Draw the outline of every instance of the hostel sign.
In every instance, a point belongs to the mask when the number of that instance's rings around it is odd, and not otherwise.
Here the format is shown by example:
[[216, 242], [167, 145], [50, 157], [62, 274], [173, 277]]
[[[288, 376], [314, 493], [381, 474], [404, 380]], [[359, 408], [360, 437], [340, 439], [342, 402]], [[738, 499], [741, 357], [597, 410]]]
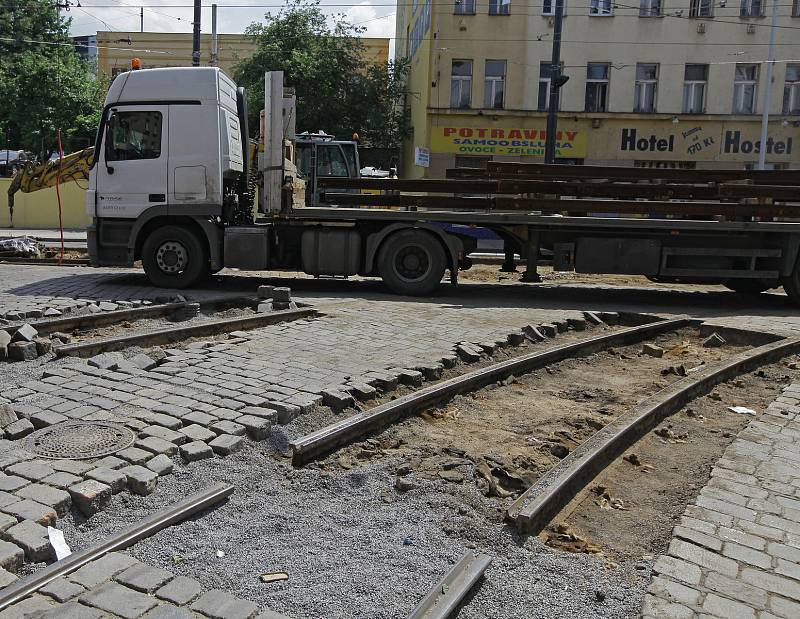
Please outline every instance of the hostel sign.
[[[453, 153], [465, 155], [491, 155], [544, 157], [546, 130], [540, 128], [492, 127], [437, 126], [432, 128], [431, 151], [438, 153]], [[563, 158], [586, 158], [586, 132], [578, 130], [559, 130], [556, 134], [556, 156]]]

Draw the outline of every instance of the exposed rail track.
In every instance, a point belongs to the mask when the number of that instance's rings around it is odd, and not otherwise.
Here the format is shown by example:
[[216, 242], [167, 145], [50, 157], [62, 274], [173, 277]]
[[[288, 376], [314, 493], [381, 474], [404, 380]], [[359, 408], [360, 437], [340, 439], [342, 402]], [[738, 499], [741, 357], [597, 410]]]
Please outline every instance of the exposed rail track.
[[692, 319], [679, 318], [654, 322], [531, 353], [494, 364], [432, 385], [355, 415], [292, 441], [293, 461], [295, 465], [302, 465], [360, 437], [377, 431], [400, 419], [450, 399], [459, 394], [476, 390], [513, 375], [520, 375], [566, 359], [585, 356], [612, 346], [625, 345], [641, 341], [658, 334], [679, 329], [700, 322]]

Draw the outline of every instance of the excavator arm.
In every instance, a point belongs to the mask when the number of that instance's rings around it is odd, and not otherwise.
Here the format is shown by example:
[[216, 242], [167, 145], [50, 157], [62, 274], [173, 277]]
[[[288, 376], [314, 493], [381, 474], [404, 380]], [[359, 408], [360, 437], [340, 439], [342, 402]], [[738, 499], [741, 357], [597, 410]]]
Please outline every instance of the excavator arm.
[[88, 179], [90, 169], [93, 162], [95, 148], [92, 147], [64, 156], [62, 160], [49, 161], [39, 165], [28, 165], [21, 169], [13, 178], [8, 190], [8, 205], [13, 219], [14, 194], [18, 191], [28, 193], [55, 186], [55, 184]]

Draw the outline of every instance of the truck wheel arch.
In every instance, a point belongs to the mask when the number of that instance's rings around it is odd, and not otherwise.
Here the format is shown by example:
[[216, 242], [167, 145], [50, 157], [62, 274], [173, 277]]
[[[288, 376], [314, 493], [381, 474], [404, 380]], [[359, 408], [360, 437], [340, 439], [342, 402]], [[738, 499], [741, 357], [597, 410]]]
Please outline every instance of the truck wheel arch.
[[447, 265], [453, 275], [457, 273], [459, 261], [459, 253], [463, 251], [463, 245], [460, 239], [448, 234], [439, 227], [422, 222], [413, 223], [395, 223], [369, 235], [366, 240], [364, 274], [372, 274], [375, 269], [375, 259], [382, 245], [387, 238], [400, 230], [419, 229], [429, 231], [439, 240], [443, 247], [448, 261]]
[[210, 220], [199, 217], [179, 216], [173, 216], [167, 215], [162, 212], [153, 212], [145, 211], [136, 221], [131, 232], [131, 248], [135, 259], [140, 259], [143, 244], [148, 235], [154, 230], [165, 225], [183, 226], [194, 231], [208, 246], [208, 254], [210, 258], [210, 267], [212, 271], [218, 271], [224, 266], [222, 262], [222, 234], [217, 225]]

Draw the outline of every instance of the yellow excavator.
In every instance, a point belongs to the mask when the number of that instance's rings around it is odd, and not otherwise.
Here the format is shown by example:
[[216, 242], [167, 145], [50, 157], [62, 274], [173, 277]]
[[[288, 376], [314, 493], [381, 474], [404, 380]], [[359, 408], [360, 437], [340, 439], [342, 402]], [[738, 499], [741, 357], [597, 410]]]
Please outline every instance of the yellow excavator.
[[38, 165], [29, 164], [22, 168], [13, 178], [8, 190], [8, 204], [11, 218], [13, 222], [14, 195], [18, 191], [28, 193], [55, 186], [59, 183], [63, 183], [88, 179], [89, 171], [93, 161], [94, 153], [94, 148], [90, 147], [83, 150], [73, 153], [64, 156], [60, 163], [58, 159], [48, 161]]

